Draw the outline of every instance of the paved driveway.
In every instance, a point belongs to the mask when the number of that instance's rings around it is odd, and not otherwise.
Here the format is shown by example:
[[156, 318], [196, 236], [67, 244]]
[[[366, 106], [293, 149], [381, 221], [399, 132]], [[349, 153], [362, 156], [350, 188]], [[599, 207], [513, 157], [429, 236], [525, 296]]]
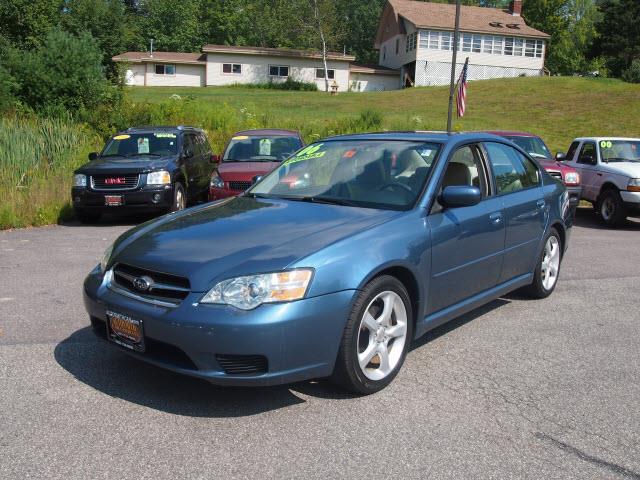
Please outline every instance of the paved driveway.
[[576, 478], [640, 478], [640, 222], [615, 231], [601, 229], [589, 210], [581, 210], [556, 293], [545, 301], [530, 301], [512, 294], [432, 332], [412, 350], [400, 375], [388, 389], [374, 396], [354, 399], [322, 381], [261, 390], [218, 388], [137, 362], [94, 338], [81, 304], [81, 281], [108, 245], [127, 225], [53, 227], [0, 233], [0, 478], [269, 478]]

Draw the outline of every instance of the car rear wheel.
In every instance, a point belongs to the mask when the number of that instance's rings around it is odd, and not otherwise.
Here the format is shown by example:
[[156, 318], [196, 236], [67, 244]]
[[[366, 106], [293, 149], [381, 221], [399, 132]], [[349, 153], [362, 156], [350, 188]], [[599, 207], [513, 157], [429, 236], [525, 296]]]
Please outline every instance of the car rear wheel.
[[614, 227], [622, 225], [626, 219], [626, 211], [619, 192], [611, 188], [601, 193], [597, 203], [597, 211], [601, 219], [607, 226]]
[[357, 394], [372, 394], [385, 387], [395, 378], [403, 363], [410, 345], [413, 333], [412, 310], [408, 294], [402, 283], [392, 276], [382, 276], [373, 280], [358, 294], [345, 328], [331, 381]]
[[541, 256], [534, 274], [534, 278], [532, 284], [525, 289], [525, 293], [535, 298], [546, 298], [553, 292], [557, 284], [562, 260], [562, 243], [559, 234], [555, 228], [551, 228], [545, 239], [544, 246]]
[[174, 197], [171, 212], [174, 212], [186, 209], [186, 201], [187, 201], [184, 189], [181, 183], [177, 182], [174, 187]]

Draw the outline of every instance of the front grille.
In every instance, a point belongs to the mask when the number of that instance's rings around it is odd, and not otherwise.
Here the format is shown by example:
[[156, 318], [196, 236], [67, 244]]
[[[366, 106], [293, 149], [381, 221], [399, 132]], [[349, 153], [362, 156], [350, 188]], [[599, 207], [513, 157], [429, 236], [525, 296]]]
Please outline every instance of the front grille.
[[549, 175], [562, 181], [562, 174], [559, 172], [552, 171], [547, 173], [549, 173]]
[[109, 174], [107, 175], [92, 175], [90, 178], [91, 188], [95, 190], [129, 190], [137, 188], [139, 181], [139, 174]]
[[[127, 291], [134, 295], [150, 301], [158, 301], [171, 304], [176, 305], [186, 298], [190, 292], [190, 284], [188, 279], [180, 276], [153, 271], [119, 263], [113, 268], [113, 278], [112, 282], [118, 287]], [[150, 286], [147, 290], [136, 287], [136, 280], [144, 278]]]
[[268, 365], [267, 358], [261, 355], [237, 355], [217, 354], [216, 359], [226, 374], [235, 375], [245, 374], [266, 373], [268, 369]]
[[252, 183], [253, 182], [247, 181], [230, 181], [229, 184], [229, 189], [239, 191], [244, 191], [251, 187]]

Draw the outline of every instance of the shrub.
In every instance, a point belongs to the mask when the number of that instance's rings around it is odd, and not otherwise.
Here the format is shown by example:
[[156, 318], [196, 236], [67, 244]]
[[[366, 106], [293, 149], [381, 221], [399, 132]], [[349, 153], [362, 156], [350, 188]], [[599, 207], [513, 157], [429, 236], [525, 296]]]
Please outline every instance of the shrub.
[[45, 37], [42, 45], [34, 50], [22, 51], [8, 48], [3, 55], [3, 62], [6, 69], [13, 78], [19, 79], [19, 84], [15, 85], [15, 95], [24, 105], [38, 111], [48, 110], [50, 112], [59, 110], [74, 113], [84, 110], [91, 110], [105, 101], [113, 101], [119, 90], [106, 79], [102, 63], [102, 54], [97, 44], [90, 34], [84, 32], [77, 36], [55, 29]]
[[297, 80], [289, 77], [283, 82], [276, 82], [272, 81], [261, 83], [240, 84], [236, 84], [232, 86], [244, 88], [267, 89], [297, 91], [319, 91], [316, 82], [308, 82]]
[[640, 83], [640, 59], [634, 59], [631, 64], [629, 68], [623, 71], [622, 76], [623, 80], [629, 83]]

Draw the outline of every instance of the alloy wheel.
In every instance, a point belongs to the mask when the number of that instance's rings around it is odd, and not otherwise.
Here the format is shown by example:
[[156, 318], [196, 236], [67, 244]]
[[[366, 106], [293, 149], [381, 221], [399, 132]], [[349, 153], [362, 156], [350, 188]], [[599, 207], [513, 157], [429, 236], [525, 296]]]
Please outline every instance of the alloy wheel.
[[357, 346], [357, 360], [362, 373], [370, 380], [381, 380], [392, 373], [401, 360], [407, 338], [407, 313], [404, 303], [399, 295], [392, 291], [383, 291], [373, 299], [365, 310], [359, 327]]
[[177, 189], [179, 190], [176, 193], [176, 210], [179, 211], [184, 209], [185, 207], [185, 200], [184, 195], [181, 189]]
[[551, 290], [557, 281], [560, 263], [560, 244], [557, 238], [552, 235], [548, 239], [545, 245], [545, 249], [542, 261], [541, 269], [542, 285], [546, 290]]

